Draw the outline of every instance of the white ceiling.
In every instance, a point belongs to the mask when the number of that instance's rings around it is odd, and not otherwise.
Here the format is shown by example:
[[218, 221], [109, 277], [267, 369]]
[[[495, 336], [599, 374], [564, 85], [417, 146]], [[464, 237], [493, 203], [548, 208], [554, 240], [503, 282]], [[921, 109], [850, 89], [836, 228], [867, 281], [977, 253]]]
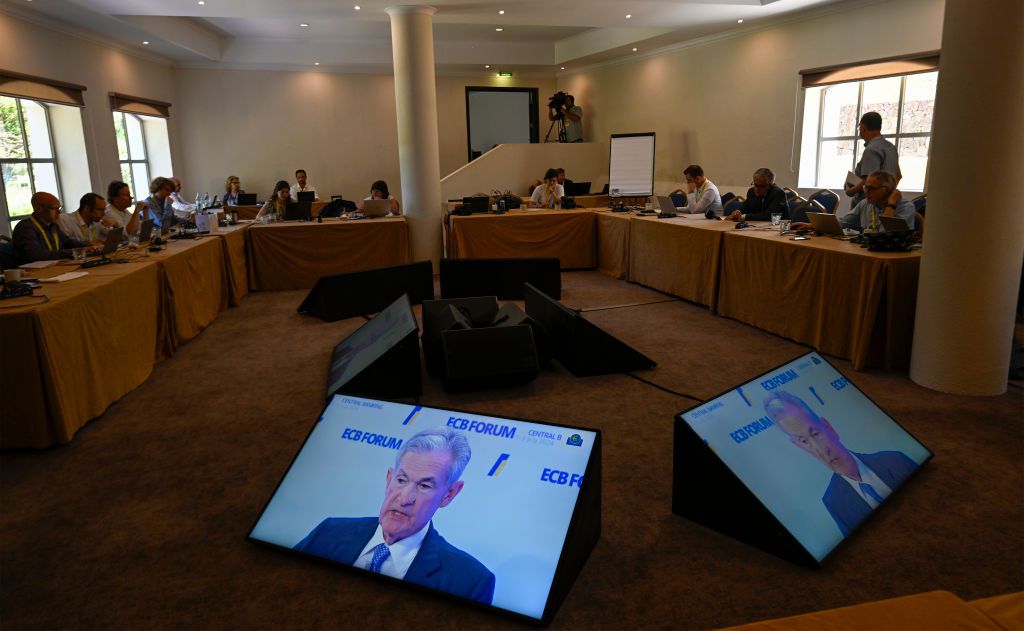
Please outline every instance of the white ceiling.
[[388, 72], [391, 65], [390, 23], [385, 8], [395, 4], [436, 6], [434, 18], [435, 60], [439, 73], [487, 73], [499, 68], [523, 74], [553, 75], [563, 67], [570, 70], [696, 39], [748, 28], [844, 0], [437, 0], [432, 2], [406, 0], [206, 0], [202, 6], [197, 0], [0, 0], [2, 10], [44, 23], [83, 30], [124, 47], [135, 48], [179, 65], [308, 69], [317, 61], [321, 68], [360, 72]]

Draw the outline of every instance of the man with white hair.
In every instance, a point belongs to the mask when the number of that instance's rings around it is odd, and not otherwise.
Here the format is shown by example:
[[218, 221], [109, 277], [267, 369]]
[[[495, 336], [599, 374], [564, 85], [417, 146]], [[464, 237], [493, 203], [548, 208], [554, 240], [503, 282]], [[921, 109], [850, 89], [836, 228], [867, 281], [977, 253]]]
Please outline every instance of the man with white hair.
[[447, 507], [462, 490], [464, 483], [460, 478], [471, 457], [471, 451], [466, 437], [454, 429], [439, 427], [418, 433], [404, 443], [396, 458], [395, 465], [387, 469], [384, 501], [377, 517], [325, 519], [293, 548], [298, 551], [355, 566], [487, 604], [491, 604], [496, 578], [486, 567], [469, 554], [449, 544], [433, 527], [431, 520], [437, 509]]

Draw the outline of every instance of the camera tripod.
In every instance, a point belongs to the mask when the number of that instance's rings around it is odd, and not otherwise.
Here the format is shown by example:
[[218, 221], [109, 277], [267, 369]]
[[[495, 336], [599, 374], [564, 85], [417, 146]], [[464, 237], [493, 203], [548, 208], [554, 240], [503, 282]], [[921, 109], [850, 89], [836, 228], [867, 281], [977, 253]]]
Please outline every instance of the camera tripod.
[[[553, 120], [545, 137], [545, 143], [550, 142], [555, 142], [566, 143], [567, 141], [565, 122], [565, 114], [560, 114], [554, 121]], [[558, 129], [557, 134], [557, 139], [554, 141], [550, 141], [550, 136], [556, 125]]]

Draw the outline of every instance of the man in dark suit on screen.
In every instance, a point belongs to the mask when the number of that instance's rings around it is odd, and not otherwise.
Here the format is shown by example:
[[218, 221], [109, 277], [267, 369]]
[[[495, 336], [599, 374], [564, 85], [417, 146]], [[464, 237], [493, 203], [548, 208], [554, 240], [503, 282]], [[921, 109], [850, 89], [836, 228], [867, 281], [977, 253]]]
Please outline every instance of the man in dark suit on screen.
[[387, 469], [385, 495], [378, 517], [359, 518], [326, 518], [293, 548], [299, 551], [362, 568], [487, 604], [491, 603], [495, 585], [495, 576], [471, 555], [449, 544], [433, 527], [431, 519], [437, 509], [448, 506], [463, 488], [464, 483], [459, 479], [471, 457], [470, 447], [464, 435], [449, 428], [438, 428], [418, 433], [403, 444], [394, 466]]
[[776, 391], [764, 400], [764, 408], [774, 423], [789, 437], [790, 441], [814, 457], [834, 472], [822, 500], [844, 537], [854, 529], [897, 487], [919, 466], [900, 451], [884, 451], [868, 454], [852, 452], [843, 445], [836, 431], [825, 418], [816, 415], [803, 400], [787, 392]]

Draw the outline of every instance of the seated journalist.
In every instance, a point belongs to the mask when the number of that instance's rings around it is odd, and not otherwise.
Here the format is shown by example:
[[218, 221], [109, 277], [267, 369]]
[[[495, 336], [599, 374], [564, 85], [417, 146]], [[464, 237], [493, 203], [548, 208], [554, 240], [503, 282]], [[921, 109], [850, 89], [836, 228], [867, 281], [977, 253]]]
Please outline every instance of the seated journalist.
[[274, 219], [279, 221], [283, 219], [287, 205], [290, 200], [290, 185], [288, 181], [281, 180], [275, 185], [273, 193], [270, 199], [265, 202], [256, 216], [256, 220], [260, 220], [263, 216], [270, 216]]
[[150, 184], [150, 195], [145, 201], [151, 213], [155, 228], [161, 228], [165, 225], [173, 226], [186, 221], [176, 216], [171, 201], [171, 195], [174, 191], [175, 185], [168, 177], [157, 177]]
[[687, 185], [687, 203], [683, 211], [692, 214], [705, 214], [710, 211], [720, 216], [723, 211], [723, 207], [719, 191], [715, 185], [705, 177], [703, 169], [698, 165], [689, 165], [683, 172]]
[[105, 218], [107, 203], [100, 195], [91, 192], [81, 196], [79, 208], [74, 212], [61, 214], [58, 219], [58, 227], [67, 237], [86, 243], [99, 243], [103, 241], [113, 224], [111, 220]]
[[543, 183], [534, 188], [531, 197], [530, 206], [534, 208], [555, 208], [555, 205], [560, 203], [565, 194], [563, 186], [557, 183], [557, 169], [549, 168], [545, 174]]
[[[390, 200], [390, 207], [389, 216], [401, 216], [401, 209], [399, 201], [390, 194], [386, 182], [382, 180], [378, 180], [371, 185], [370, 194], [362, 201], [375, 200]], [[361, 212], [362, 208], [361, 202], [358, 207]]]
[[135, 204], [134, 212], [127, 209], [133, 204], [133, 198], [130, 187], [122, 181], [113, 181], [108, 186], [108, 193], [107, 206], [105, 218], [111, 222], [111, 227], [123, 227], [125, 235], [138, 234], [143, 220], [149, 219], [149, 212], [144, 200]]
[[734, 211], [726, 218], [735, 221], [770, 221], [772, 213], [781, 214], [783, 219], [789, 219], [788, 207], [784, 190], [775, 184], [775, 175], [769, 168], [759, 168], [753, 173], [752, 186], [748, 191], [740, 209]]
[[[912, 202], [903, 198], [896, 186], [896, 177], [887, 171], [875, 171], [868, 175], [864, 182], [863, 190], [866, 197], [859, 202], [846, 214], [838, 218], [843, 227], [860, 231], [885, 231], [878, 218], [880, 216], [899, 217], [905, 220], [909, 229], [914, 229], [916, 224], [915, 208]], [[795, 222], [793, 228], [808, 228], [810, 224]]]
[[240, 180], [238, 176], [231, 175], [226, 178], [225, 187], [224, 206], [234, 206], [238, 205], [238, 196], [245, 192], [240, 185]]
[[400, 579], [486, 604], [491, 604], [495, 586], [495, 575], [470, 554], [448, 543], [433, 526], [432, 519], [437, 509], [449, 506], [465, 485], [460, 478], [471, 457], [470, 446], [464, 434], [449, 428], [439, 427], [419, 432], [404, 443], [397, 455], [394, 467], [387, 468], [383, 501], [377, 517], [352, 518], [330, 517], [325, 519], [295, 546], [295, 550]]
[[70, 259], [74, 248], [89, 247], [88, 243], [66, 236], [57, 226], [58, 218], [61, 213], [61, 205], [58, 199], [50, 193], [38, 192], [31, 197], [32, 214], [18, 222], [14, 229], [12, 238], [17, 265], [44, 260]]

